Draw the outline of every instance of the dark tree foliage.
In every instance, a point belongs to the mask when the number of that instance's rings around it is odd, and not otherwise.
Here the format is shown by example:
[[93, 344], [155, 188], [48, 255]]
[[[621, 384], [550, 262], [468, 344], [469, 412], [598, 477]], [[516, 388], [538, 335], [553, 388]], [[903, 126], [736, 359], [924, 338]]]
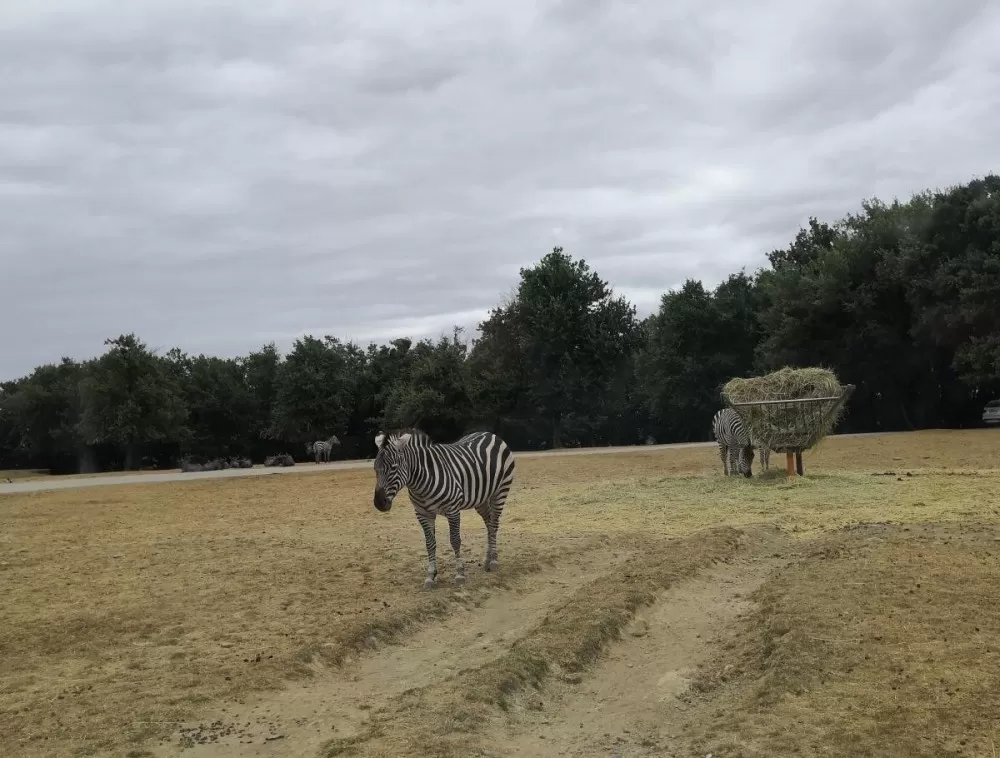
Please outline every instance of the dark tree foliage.
[[841, 430], [870, 431], [978, 425], [984, 403], [1000, 396], [1000, 176], [990, 175], [957, 187], [919, 193], [906, 202], [866, 200], [857, 213], [829, 222], [811, 218], [786, 247], [766, 254], [767, 265], [753, 273], [737, 272], [713, 288], [694, 280], [664, 294], [658, 310], [640, 322], [633, 306], [583, 261], [557, 247], [522, 272], [510, 297], [490, 311], [471, 343], [459, 331], [435, 341], [402, 339], [364, 348], [330, 337], [302, 337], [285, 356], [271, 343], [244, 357], [189, 356], [178, 348], [157, 356], [133, 333], [108, 340], [106, 354], [82, 363], [67, 358], [0, 385], [0, 468], [32, 467], [71, 471], [175, 465], [183, 457], [199, 459], [246, 455], [257, 461], [282, 451], [306, 458], [304, 442], [338, 435], [337, 457], [373, 456], [373, 435], [379, 429], [418, 426], [442, 442], [482, 428], [499, 433], [517, 449], [570, 445], [630, 444], [708, 439], [721, 385], [733, 376], [747, 376], [785, 366], [823, 365], [857, 387]]

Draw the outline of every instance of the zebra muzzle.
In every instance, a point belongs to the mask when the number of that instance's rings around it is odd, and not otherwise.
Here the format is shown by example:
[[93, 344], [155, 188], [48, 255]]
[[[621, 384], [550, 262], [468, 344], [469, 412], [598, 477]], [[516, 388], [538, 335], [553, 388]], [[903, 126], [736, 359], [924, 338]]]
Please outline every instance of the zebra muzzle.
[[391, 509], [392, 500], [386, 496], [385, 492], [380, 489], [376, 489], [374, 493], [374, 507], [381, 512], [387, 512]]

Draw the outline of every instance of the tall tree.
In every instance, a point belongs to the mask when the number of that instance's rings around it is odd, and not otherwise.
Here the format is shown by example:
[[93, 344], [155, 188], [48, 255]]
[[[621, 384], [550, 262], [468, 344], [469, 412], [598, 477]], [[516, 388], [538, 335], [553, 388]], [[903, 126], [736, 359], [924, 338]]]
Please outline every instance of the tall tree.
[[297, 340], [278, 371], [275, 404], [272, 411], [272, 433], [293, 442], [306, 442], [343, 432], [354, 405], [355, 380], [351, 375], [355, 347], [330, 336], [321, 340], [311, 336], [306, 336]]
[[3, 414], [9, 427], [6, 433], [8, 440], [22, 450], [40, 466], [57, 470], [74, 470], [79, 465], [82, 471], [94, 470], [96, 466], [78, 431], [80, 415], [80, 386], [86, 374], [86, 367], [64, 356], [60, 363], [40, 366], [30, 375], [15, 383], [8, 384], [4, 393]]
[[755, 281], [742, 272], [731, 276], [712, 292], [707, 291], [700, 281], [689, 280], [678, 290], [663, 295], [659, 312], [650, 318], [645, 330], [646, 340], [638, 360], [644, 399], [660, 437], [680, 441], [704, 439], [711, 433], [707, 422], [719, 407], [718, 387], [733, 376], [748, 375], [752, 369], [755, 349], [760, 338], [760, 327], [757, 320], [757, 294]]
[[436, 439], [457, 439], [464, 431], [470, 420], [472, 409], [466, 374], [467, 345], [460, 339], [461, 330], [456, 327], [451, 338], [443, 337], [435, 344], [428, 340], [420, 342], [409, 351], [409, 361], [399, 380], [392, 383], [387, 392], [382, 418], [382, 427], [418, 426]]
[[1000, 390], [1000, 176], [992, 174], [933, 196], [933, 209], [918, 241], [910, 246], [903, 270], [909, 282], [909, 299], [917, 315], [914, 332], [929, 339], [935, 347], [953, 355], [952, 367], [967, 386]]
[[187, 414], [182, 388], [165, 360], [152, 352], [132, 333], [105, 341], [110, 348], [105, 354], [91, 363], [87, 375], [81, 384], [82, 409], [80, 430], [86, 444], [108, 443], [123, 449], [125, 470], [137, 469], [141, 447], [160, 442], [180, 443], [185, 438]]
[[178, 351], [171, 351], [167, 358], [183, 378], [186, 406], [189, 410], [188, 426], [190, 434], [187, 440], [186, 451], [205, 458], [251, 454], [253, 437], [247, 432], [254, 429], [256, 404], [254, 395], [248, 386], [244, 362], [237, 359], [226, 359], [202, 355], [192, 358]]
[[582, 260], [575, 261], [558, 246], [533, 267], [521, 269], [521, 279], [511, 314], [519, 340], [519, 349], [533, 409], [548, 422], [552, 447], [562, 447], [564, 424], [573, 412], [595, 407], [599, 398], [629, 359], [638, 339], [639, 331], [634, 308], [624, 297], [616, 297], [606, 282]]
[[467, 367], [474, 416], [495, 434], [502, 434], [505, 424], [529, 414], [528, 381], [522, 357], [522, 338], [516, 312], [515, 301], [511, 299], [491, 310], [488, 318], [479, 324], [480, 336], [474, 343], [470, 352]]
[[281, 355], [273, 343], [268, 343], [259, 350], [252, 352], [241, 360], [245, 377], [246, 386], [252, 402], [251, 418], [248, 429], [250, 436], [256, 441], [269, 437], [272, 426], [272, 409], [276, 403], [279, 373], [282, 361]]

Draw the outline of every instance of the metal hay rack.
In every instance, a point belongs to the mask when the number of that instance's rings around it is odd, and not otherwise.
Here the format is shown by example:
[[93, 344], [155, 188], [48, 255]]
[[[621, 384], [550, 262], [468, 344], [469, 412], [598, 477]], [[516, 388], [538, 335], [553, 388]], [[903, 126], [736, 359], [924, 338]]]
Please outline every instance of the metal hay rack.
[[843, 386], [839, 395], [825, 397], [755, 401], [734, 403], [724, 399], [727, 405], [740, 415], [757, 446], [766, 446], [774, 452], [786, 454], [786, 471], [789, 476], [803, 476], [802, 453], [812, 447], [830, 430], [855, 388], [851, 384]]

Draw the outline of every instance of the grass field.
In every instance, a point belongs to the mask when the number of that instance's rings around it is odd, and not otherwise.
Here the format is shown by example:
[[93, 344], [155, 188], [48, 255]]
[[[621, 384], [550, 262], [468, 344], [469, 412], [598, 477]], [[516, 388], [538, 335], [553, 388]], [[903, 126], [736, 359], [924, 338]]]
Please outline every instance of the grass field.
[[524, 459], [500, 529], [500, 575], [481, 571], [486, 536], [477, 517], [462, 520], [470, 584], [455, 589], [445, 527], [439, 526], [439, 588], [424, 592], [424, 541], [404, 495], [387, 516], [372, 509], [372, 471], [356, 470], [162, 484], [131, 483], [88, 489], [0, 495], [0, 600], [3, 610], [0, 632], [0, 756], [525, 755], [905, 756], [993, 755], [1000, 718], [1000, 591], [996, 579], [1000, 556], [1000, 432], [980, 430], [827, 440], [805, 459], [807, 478], [788, 482], [777, 470], [752, 480], [726, 479], [712, 448]]

